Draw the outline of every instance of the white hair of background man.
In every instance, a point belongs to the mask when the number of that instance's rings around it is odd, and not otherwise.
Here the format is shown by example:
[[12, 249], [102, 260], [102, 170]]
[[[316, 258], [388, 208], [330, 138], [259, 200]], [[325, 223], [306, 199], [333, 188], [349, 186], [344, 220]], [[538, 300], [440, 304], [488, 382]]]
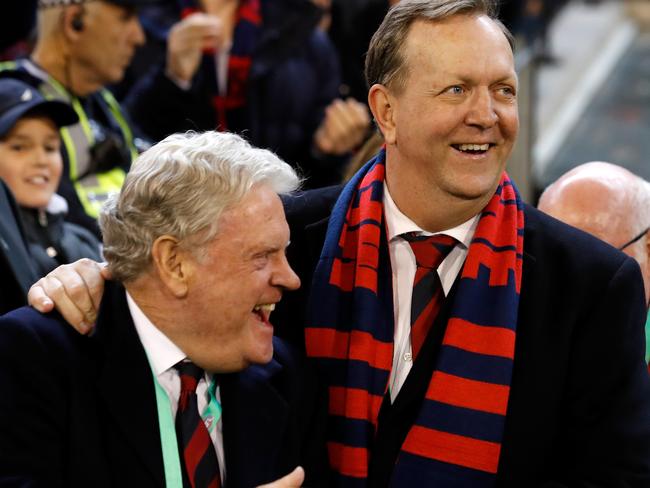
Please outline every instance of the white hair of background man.
[[151, 265], [151, 246], [157, 238], [163, 235], [173, 236], [200, 258], [204, 247], [218, 232], [218, 218], [224, 210], [238, 203], [254, 185], [267, 184], [279, 195], [293, 191], [300, 185], [300, 179], [292, 168], [270, 151], [253, 147], [242, 138], [234, 134], [210, 131], [203, 133], [176, 134], [169, 136], [140, 155], [133, 164], [119, 195], [115, 195], [106, 202], [99, 219], [104, 241], [104, 254], [114, 279], [125, 282], [135, 279]]

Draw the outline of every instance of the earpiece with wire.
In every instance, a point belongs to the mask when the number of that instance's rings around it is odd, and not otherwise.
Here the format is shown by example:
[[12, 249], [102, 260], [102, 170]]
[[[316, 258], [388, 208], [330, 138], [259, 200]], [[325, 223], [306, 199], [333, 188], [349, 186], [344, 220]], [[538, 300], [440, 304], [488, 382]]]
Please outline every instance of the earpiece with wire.
[[71, 28], [76, 32], [82, 32], [84, 28], [82, 13], [80, 13], [71, 18]]

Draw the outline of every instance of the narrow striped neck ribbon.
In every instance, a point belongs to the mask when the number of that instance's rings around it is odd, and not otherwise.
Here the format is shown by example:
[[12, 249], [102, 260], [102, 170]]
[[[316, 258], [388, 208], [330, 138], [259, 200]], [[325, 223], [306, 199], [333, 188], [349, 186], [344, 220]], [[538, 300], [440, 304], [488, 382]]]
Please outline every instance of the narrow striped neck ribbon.
[[408, 242], [416, 258], [416, 272], [414, 278], [411, 305], [411, 342], [413, 359], [416, 358], [437, 316], [444, 298], [441, 282], [437, 270], [442, 262], [456, 245], [456, 239], [450, 236], [440, 234], [430, 236], [420, 235], [413, 232], [403, 233], [401, 237]]
[[196, 389], [200, 380], [204, 375], [204, 371], [194, 364], [188, 361], [182, 361], [175, 365], [181, 379], [181, 389], [176, 417], [176, 430], [185, 488], [221, 488], [221, 483], [219, 465], [214, 446], [198, 409]]

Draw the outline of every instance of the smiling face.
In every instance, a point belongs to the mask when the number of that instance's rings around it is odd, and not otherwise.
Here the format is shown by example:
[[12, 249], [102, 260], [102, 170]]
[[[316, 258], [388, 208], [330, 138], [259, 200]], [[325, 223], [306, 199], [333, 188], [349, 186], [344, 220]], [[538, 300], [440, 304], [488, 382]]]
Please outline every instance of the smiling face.
[[190, 280], [185, 308], [188, 320], [172, 339], [193, 361], [207, 370], [218, 372], [238, 371], [253, 363], [266, 363], [272, 358], [273, 348], [272, 342], [273, 328], [269, 321], [269, 315], [285, 290], [297, 289], [300, 281], [288, 264], [285, 254], [289, 241], [289, 231], [282, 204], [277, 194], [267, 185], [257, 185], [252, 188], [241, 202], [224, 212], [220, 217], [217, 237], [207, 245], [205, 256], [197, 260]]
[[60, 151], [60, 139], [57, 127], [48, 117], [24, 117], [18, 121], [12, 129], [0, 142], [0, 176], [10, 188], [19, 205], [30, 208], [45, 208], [58, 186], [62, 171], [62, 161]]
[[443, 201], [457, 200], [487, 202], [494, 192], [511, 151], [518, 131], [517, 82], [512, 51], [504, 34], [498, 26], [485, 15], [455, 15], [439, 22], [415, 21], [411, 26], [402, 49], [406, 73], [404, 86], [388, 89], [391, 110], [388, 123], [381, 127], [387, 142], [387, 177], [391, 193], [402, 194], [417, 192], [443, 196]]

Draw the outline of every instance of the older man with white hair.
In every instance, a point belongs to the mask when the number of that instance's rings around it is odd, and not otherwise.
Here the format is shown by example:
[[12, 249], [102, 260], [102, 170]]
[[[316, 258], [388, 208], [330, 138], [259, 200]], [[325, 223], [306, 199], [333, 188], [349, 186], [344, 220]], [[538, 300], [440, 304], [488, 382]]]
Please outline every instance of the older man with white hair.
[[[279, 194], [294, 190], [300, 181], [293, 170], [269, 151], [253, 148], [237, 135], [211, 132], [170, 136], [138, 158], [120, 194], [108, 202], [100, 217], [108, 268], [117, 282], [107, 284], [94, 336], [82, 339], [55, 314], [43, 315], [26, 307], [0, 318], [0, 386], [4, 392], [0, 404], [0, 478], [59, 486], [211, 486], [254, 486], [290, 474], [278, 483], [282, 486], [298, 486], [302, 480], [302, 469], [295, 469], [304, 458], [325, 459], [306, 446], [318, 439], [305, 428], [319, 423], [309, 418], [310, 402], [303, 372], [287, 345], [274, 339], [269, 316], [285, 290], [296, 289], [300, 283], [287, 261], [285, 253], [290, 237]], [[317, 474], [307, 465], [308, 476]]]
[[[645, 287], [646, 303], [650, 304], [650, 183], [624, 168], [608, 162], [588, 162], [574, 168], [563, 175], [546, 189], [540, 199], [538, 208], [562, 221], [587, 232], [603, 240], [634, 258], [641, 268]], [[650, 362], [650, 315], [646, 324], [646, 360]]]

